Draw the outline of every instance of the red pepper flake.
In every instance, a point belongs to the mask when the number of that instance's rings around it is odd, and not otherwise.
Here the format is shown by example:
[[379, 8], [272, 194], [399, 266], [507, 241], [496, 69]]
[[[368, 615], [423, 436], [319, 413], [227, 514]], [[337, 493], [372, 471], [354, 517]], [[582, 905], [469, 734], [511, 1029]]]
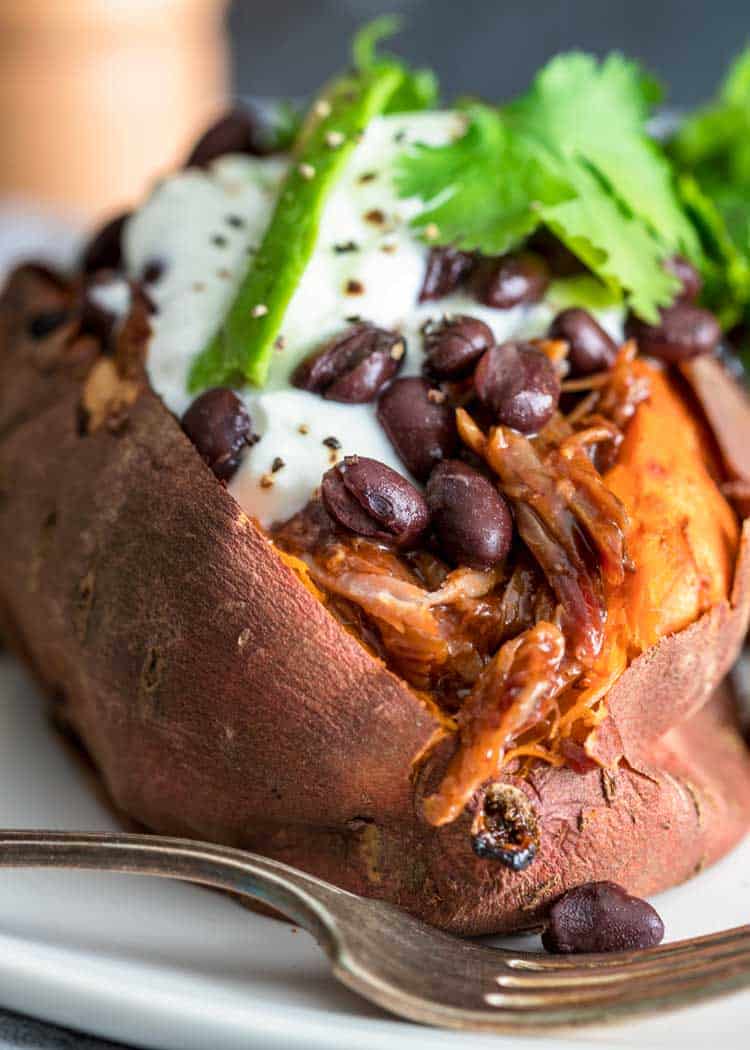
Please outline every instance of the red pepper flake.
[[259, 483], [261, 488], [267, 489], [273, 487], [274, 481], [272, 475], [268, 473], [266, 473], [261, 476]]
[[382, 225], [385, 223], [386, 219], [385, 213], [379, 208], [374, 208], [365, 213], [364, 218], [367, 222], [377, 225]]
[[309, 434], [309, 425], [305, 423], [301, 423], [298, 427], [298, 431], [301, 435], [305, 435]]
[[355, 279], [351, 279], [346, 282], [345, 289], [346, 294], [351, 295], [360, 295], [364, 293], [365, 289], [364, 284], [360, 281]]

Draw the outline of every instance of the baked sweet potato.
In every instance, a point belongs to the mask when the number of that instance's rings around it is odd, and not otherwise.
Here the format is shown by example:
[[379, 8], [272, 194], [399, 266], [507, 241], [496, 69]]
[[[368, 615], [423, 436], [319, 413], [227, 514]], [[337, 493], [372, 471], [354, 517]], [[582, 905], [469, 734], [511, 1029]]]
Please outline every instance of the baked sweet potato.
[[[41, 340], [28, 336], [31, 319], [66, 306], [71, 288], [36, 266], [15, 272], [0, 302], [0, 620], [8, 640], [27, 661], [90, 753], [117, 807], [153, 830], [243, 846], [291, 863], [356, 892], [386, 898], [444, 928], [472, 935], [535, 926], [552, 898], [581, 881], [607, 878], [645, 895], [686, 878], [730, 849], [750, 824], [750, 761], [726, 696], [707, 701], [737, 655], [750, 615], [749, 541], [710, 480], [711, 459], [750, 442], [750, 411], [736, 409], [731, 431], [712, 450], [683, 394], [665, 380], [652, 412], [639, 406], [610, 477], [631, 504], [644, 500], [643, 553], [623, 615], [634, 617], [624, 669], [606, 695], [606, 711], [583, 742], [580, 769], [519, 756], [476, 792], [457, 818], [438, 826], [425, 820], [423, 801], [438, 795], [460, 744], [432, 703], [391, 671], [335, 618], [215, 478], [147, 382], [134, 352], [147, 322], [136, 301], [114, 357], [102, 356], [96, 337], [63, 327]], [[675, 519], [664, 465], [648, 440], [657, 409], [671, 412], [674, 427], [689, 417], [693, 447], [667, 442], [668, 471], [685, 511]], [[476, 852], [476, 835], [530, 836], [538, 842], [537, 857], [517, 872]], [[717, 361], [703, 360], [698, 394], [709, 423], [735, 389]], [[676, 580], [690, 571], [692, 581], [671, 605]], [[724, 476], [741, 482], [742, 464], [733, 457]], [[672, 516], [662, 521], [657, 497]]]

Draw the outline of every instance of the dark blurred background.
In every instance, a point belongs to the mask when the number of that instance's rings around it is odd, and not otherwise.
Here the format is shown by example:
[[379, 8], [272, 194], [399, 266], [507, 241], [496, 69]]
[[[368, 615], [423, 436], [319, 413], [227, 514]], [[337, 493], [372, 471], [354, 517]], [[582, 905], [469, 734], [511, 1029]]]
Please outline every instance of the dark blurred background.
[[524, 89], [536, 70], [555, 52], [576, 47], [603, 54], [615, 47], [640, 60], [670, 88], [669, 104], [688, 107], [710, 97], [730, 60], [750, 38], [750, 0], [477, 0], [117, 0], [0, 0], [0, 217], [23, 206], [46, 207], [71, 220], [93, 222], [139, 198], [155, 176], [179, 166], [198, 133], [225, 108], [232, 94], [305, 99], [347, 63], [353, 31], [378, 14], [397, 12], [404, 17], [404, 30], [391, 45], [414, 63], [433, 67], [441, 79], [445, 101], [469, 92], [500, 101]]
[[432, 66], [439, 73], [445, 99], [467, 91], [499, 99], [522, 89], [536, 70], [549, 57], [560, 50], [579, 48], [602, 54], [615, 47], [640, 60], [670, 86], [670, 102], [680, 105], [693, 105], [711, 94], [728, 61], [750, 38], [750, 0], [488, 0], [284, 0], [235, 0], [229, 12], [235, 82], [241, 93], [302, 95], [312, 90], [344, 62], [348, 39], [359, 24], [380, 13], [402, 12], [406, 26], [393, 46], [415, 63]]

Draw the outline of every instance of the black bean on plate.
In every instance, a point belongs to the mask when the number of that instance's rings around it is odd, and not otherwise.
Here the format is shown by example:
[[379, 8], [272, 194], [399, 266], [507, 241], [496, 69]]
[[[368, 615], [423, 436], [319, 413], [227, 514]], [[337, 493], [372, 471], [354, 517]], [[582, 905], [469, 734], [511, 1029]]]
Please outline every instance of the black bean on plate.
[[494, 345], [494, 336], [492, 330], [481, 320], [465, 315], [446, 316], [440, 322], [428, 324], [424, 332], [424, 345], [427, 372], [441, 378], [452, 379], [461, 378], [469, 374], [476, 363], [484, 352]]
[[341, 526], [359, 535], [403, 547], [414, 546], [429, 524], [429, 514], [425, 498], [406, 478], [379, 461], [367, 457], [351, 456], [324, 474], [321, 490], [322, 501], [330, 516]]
[[721, 329], [715, 315], [688, 302], [679, 301], [673, 305], [660, 311], [660, 321], [653, 326], [633, 316], [628, 319], [626, 330], [628, 337], [636, 340], [641, 352], [669, 363], [677, 363], [705, 354], [715, 353], [721, 337]]
[[505, 500], [493, 483], [481, 473], [459, 460], [442, 460], [433, 471], [426, 486], [426, 497], [432, 524], [441, 551], [451, 564], [479, 569], [488, 569], [501, 562], [508, 552], [512, 538], [513, 525], [511, 512]]
[[686, 259], [680, 255], [675, 255], [665, 260], [664, 267], [679, 280], [682, 287], [678, 295], [679, 300], [687, 302], [694, 302], [699, 296], [703, 286], [703, 280], [697, 269]]
[[580, 308], [570, 308], [559, 313], [552, 322], [549, 331], [550, 338], [564, 340], [569, 344], [568, 360], [571, 377], [579, 377], [610, 369], [614, 364], [617, 354], [617, 346], [614, 341], [592, 315]]
[[395, 376], [402, 366], [406, 352], [405, 340], [398, 333], [382, 329], [368, 323], [361, 323], [352, 327], [304, 360], [295, 370], [292, 377], [293, 386], [320, 394], [327, 399], [347, 403], [363, 403], [373, 400], [386, 383]]
[[526, 434], [536, 433], [551, 419], [557, 408], [561, 391], [560, 378], [555, 366], [541, 350], [526, 343], [507, 342], [491, 349], [482, 357], [474, 375], [474, 386], [479, 399], [492, 413], [497, 422]]
[[452, 293], [466, 278], [474, 265], [475, 257], [473, 253], [464, 252], [450, 247], [435, 247], [430, 250], [424, 280], [419, 296], [420, 302], [437, 300]]
[[81, 262], [81, 269], [88, 274], [101, 269], [120, 270], [122, 266], [122, 235], [125, 224], [130, 216], [130, 212], [125, 212], [114, 217], [97, 230], [88, 241], [83, 251]]
[[223, 386], [205, 391], [194, 400], [182, 417], [182, 429], [218, 479], [228, 481], [238, 469], [243, 450], [253, 441], [251, 419], [243, 403], [234, 391]]
[[550, 281], [550, 272], [546, 261], [536, 253], [528, 252], [519, 252], [497, 257], [483, 258], [474, 269], [472, 276], [472, 285], [476, 299], [485, 305], [499, 309], [509, 309], [518, 305], [535, 303], [541, 300], [546, 292]]
[[458, 443], [454, 409], [447, 403], [444, 394], [427, 380], [419, 377], [406, 377], [395, 380], [380, 397], [377, 412], [378, 419], [403, 463], [412, 475], [421, 481], [426, 481], [436, 463], [454, 453]]
[[542, 943], [547, 951], [558, 954], [611, 952], [640, 950], [658, 945], [664, 937], [664, 928], [661, 918], [647, 901], [629, 895], [621, 886], [609, 881], [600, 881], [582, 884], [567, 891], [553, 903], [550, 909], [548, 923], [542, 937]]

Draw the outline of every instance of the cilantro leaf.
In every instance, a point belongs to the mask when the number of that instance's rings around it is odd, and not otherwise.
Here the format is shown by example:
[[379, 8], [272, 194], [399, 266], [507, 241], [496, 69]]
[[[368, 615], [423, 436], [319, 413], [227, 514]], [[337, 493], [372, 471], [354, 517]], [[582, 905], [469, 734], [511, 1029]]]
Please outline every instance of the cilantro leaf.
[[478, 247], [487, 254], [501, 254], [511, 249], [533, 232], [542, 221], [538, 208], [540, 200], [556, 202], [565, 198], [569, 191], [566, 184], [548, 172], [522, 139], [512, 133], [498, 112], [488, 106], [476, 104], [468, 109], [469, 124], [465, 135], [454, 143], [441, 147], [415, 146], [413, 154], [402, 157], [395, 174], [398, 191], [404, 197], [420, 196], [426, 205], [414, 223], [419, 230], [434, 224], [448, 242], [461, 249], [472, 250]]
[[527, 94], [504, 109], [506, 118], [525, 135], [531, 135], [565, 157], [581, 160], [607, 182], [611, 192], [627, 209], [646, 223], [664, 246], [696, 258], [699, 252], [695, 233], [679, 205], [668, 163], [658, 147], [646, 137], [645, 126], [654, 96], [653, 89], [637, 64], [616, 53], [610, 55], [599, 65], [591, 55], [572, 53], [554, 58], [537, 76]]
[[546, 299], [556, 312], [572, 307], [580, 307], [594, 311], [604, 310], [621, 305], [622, 299], [618, 293], [609, 288], [591, 274], [583, 273], [551, 280]]
[[574, 197], [561, 203], [542, 206], [541, 216], [548, 227], [613, 293], [626, 295], [629, 306], [636, 314], [651, 322], [657, 319], [657, 307], [669, 305], [674, 298], [675, 280], [662, 265], [666, 253], [644, 224], [625, 212], [600, 179], [583, 165], [575, 164], [566, 168], [576, 192]]
[[[684, 205], [701, 237], [704, 253], [704, 261], [702, 271], [704, 282], [703, 298], [707, 305], [716, 312], [724, 329], [729, 329], [741, 320], [746, 305], [750, 300], [750, 259], [741, 251], [730, 233], [718, 201], [712, 198], [701, 186], [694, 176], [686, 173], [679, 177], [679, 189]], [[746, 217], [748, 222], [747, 237], [750, 244], [750, 208]], [[747, 200], [742, 203], [747, 208]]]
[[669, 145], [674, 162], [681, 171], [680, 184], [682, 198], [699, 232], [705, 257], [703, 268], [705, 282], [704, 301], [717, 312], [724, 327], [729, 327], [745, 317], [750, 319], [750, 48], [746, 48], [732, 64], [714, 102], [699, 109], [682, 123]]
[[444, 147], [415, 147], [399, 159], [395, 181], [400, 195], [420, 198], [424, 206], [415, 221], [416, 228], [437, 227], [439, 242], [494, 255], [515, 248], [542, 223], [579, 256], [614, 296], [624, 295], [632, 309], [649, 322], [656, 319], [659, 307], [671, 302], [679, 284], [663, 267], [664, 259], [678, 249], [694, 259], [700, 256], [699, 240], [678, 199], [671, 170], [659, 148], [648, 140], [644, 126], [657, 92], [653, 82], [634, 64], [615, 54], [599, 65], [591, 56], [575, 53], [554, 58], [536, 78], [527, 94], [499, 110], [474, 104], [467, 109], [469, 125], [464, 137]]
[[401, 83], [388, 102], [384, 112], [389, 113], [416, 111], [431, 108], [436, 104], [439, 93], [438, 80], [433, 71], [428, 69], [411, 70], [396, 56], [378, 52], [378, 44], [399, 32], [403, 21], [398, 15], [384, 15], [371, 21], [360, 29], [355, 36], [352, 45], [352, 56], [356, 70], [360, 73], [367, 73], [384, 66], [393, 66], [398, 68], [402, 75]]
[[727, 105], [750, 106], [750, 47], [748, 47], [734, 60], [720, 89], [720, 100]]
[[352, 57], [356, 71], [362, 73], [371, 71], [386, 58], [378, 53], [378, 43], [396, 34], [402, 26], [402, 19], [397, 15], [384, 15], [374, 19], [360, 28], [355, 35], [352, 42]]

